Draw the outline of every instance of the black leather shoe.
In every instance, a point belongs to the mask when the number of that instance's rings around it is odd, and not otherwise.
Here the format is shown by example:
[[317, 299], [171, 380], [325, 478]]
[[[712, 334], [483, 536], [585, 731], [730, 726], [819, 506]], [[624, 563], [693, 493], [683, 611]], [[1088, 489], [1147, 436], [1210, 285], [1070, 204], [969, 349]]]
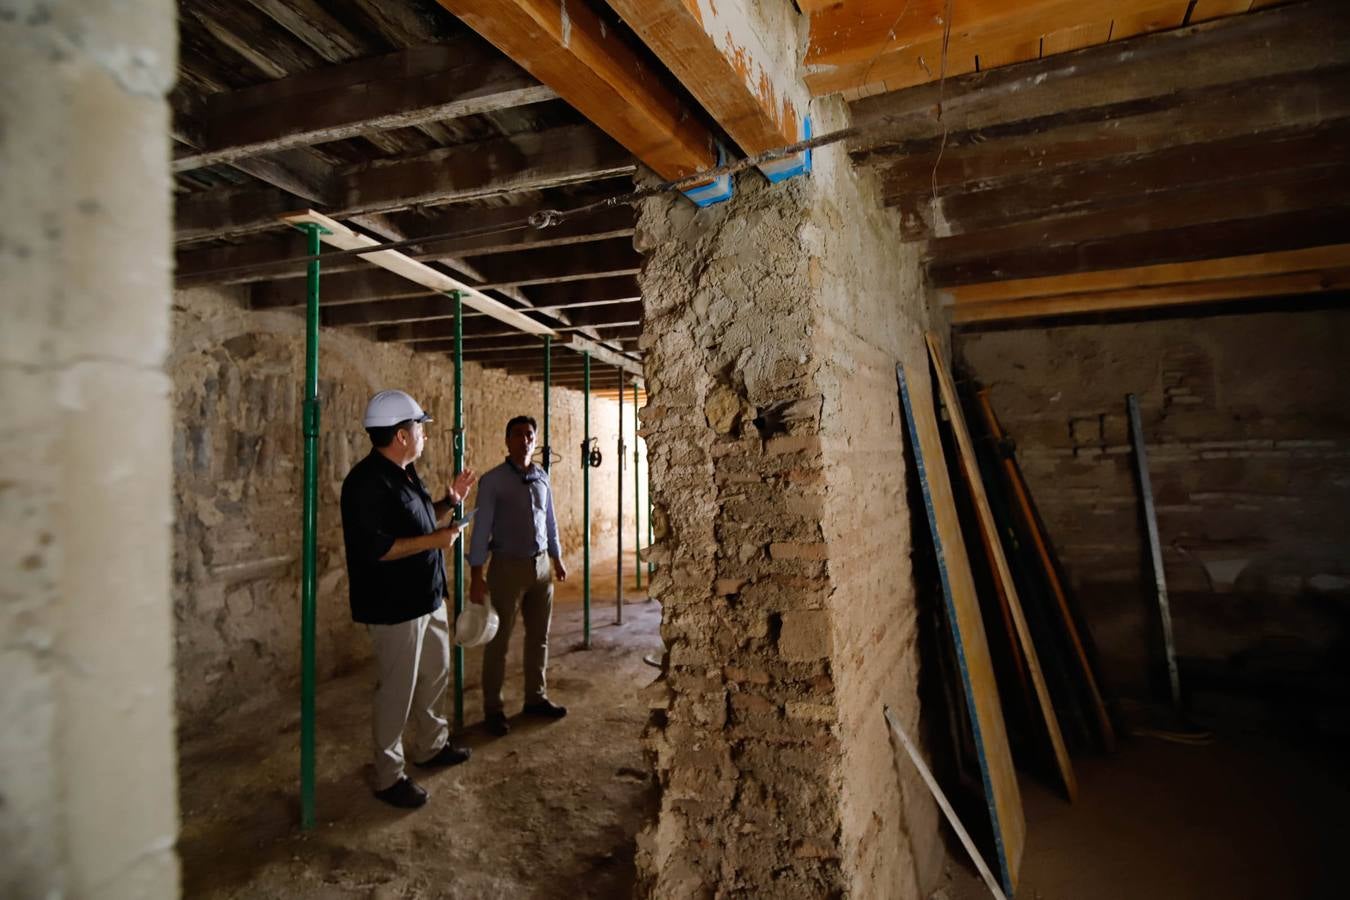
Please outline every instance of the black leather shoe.
[[427, 802], [428, 796], [427, 792], [408, 777], [404, 776], [391, 787], [375, 792], [376, 798], [392, 806], [405, 809], [413, 809], [421, 807]]
[[448, 743], [432, 757], [422, 762], [416, 763], [419, 767], [427, 768], [444, 767], [457, 765], [469, 760], [471, 756], [471, 749], [466, 747], [455, 747]]
[[504, 713], [500, 712], [486, 714], [484, 722], [487, 730], [495, 736], [502, 737], [508, 734], [510, 730], [510, 725]]
[[522, 710], [523, 714], [542, 718], [559, 719], [567, 716], [567, 709], [563, 706], [552, 702], [545, 698], [539, 701], [525, 705]]

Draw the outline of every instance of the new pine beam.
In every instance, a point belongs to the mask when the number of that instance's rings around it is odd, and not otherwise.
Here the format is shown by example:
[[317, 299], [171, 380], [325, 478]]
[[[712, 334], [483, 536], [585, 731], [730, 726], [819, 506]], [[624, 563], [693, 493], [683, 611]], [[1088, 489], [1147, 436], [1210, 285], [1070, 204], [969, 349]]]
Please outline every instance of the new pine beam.
[[172, 171], [179, 172], [293, 148], [360, 136], [368, 133], [500, 110], [557, 98], [556, 92], [540, 84], [513, 63], [468, 37], [448, 43], [413, 48], [378, 57], [323, 67], [245, 89], [207, 96], [201, 130], [202, 146], [173, 160]]
[[437, 0], [446, 8], [582, 113], [588, 119], [665, 179], [681, 178], [717, 165], [712, 135], [696, 114], [644, 64], [619, 30], [608, 26], [584, 3], [561, 0]]
[[[799, 141], [803, 114], [809, 99], [797, 76], [795, 16], [788, 9], [736, 0], [606, 0], [748, 156]], [[780, 40], [768, 32], [780, 23]]]

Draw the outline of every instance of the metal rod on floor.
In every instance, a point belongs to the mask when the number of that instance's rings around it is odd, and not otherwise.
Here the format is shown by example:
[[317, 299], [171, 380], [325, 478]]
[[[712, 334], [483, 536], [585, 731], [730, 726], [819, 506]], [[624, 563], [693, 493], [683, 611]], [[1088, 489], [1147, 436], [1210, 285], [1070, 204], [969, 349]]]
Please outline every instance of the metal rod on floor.
[[544, 339], [543, 404], [542, 430], [543, 442], [543, 455], [542, 466], [546, 473], [551, 470], [550, 422], [550, 393], [551, 371], [551, 335], [545, 335]]
[[623, 471], [626, 465], [625, 446], [623, 430], [624, 426], [624, 410], [623, 371], [619, 368], [617, 460], [616, 468], [617, 494], [616, 543], [617, 547], [616, 560], [616, 624], [623, 624], [623, 510], [624, 506], [623, 489]]
[[584, 440], [582, 446], [583, 492], [583, 621], [584, 631], [583, 646], [588, 650], [591, 646], [591, 603], [590, 580], [590, 444], [590, 353], [586, 350], [583, 354], [583, 402]]
[[635, 536], [635, 582], [637, 591], [642, 589], [642, 569], [641, 522], [641, 489], [639, 443], [637, 435], [638, 425], [638, 384], [635, 379], [632, 384], [633, 396], [634, 439], [633, 448], [634, 471], [633, 475], [634, 489], [634, 506], [635, 518], [634, 522]]
[[308, 224], [303, 227], [311, 260], [307, 267], [305, 390], [302, 427], [304, 444], [303, 458], [302, 577], [301, 777], [301, 828], [307, 831], [315, 826], [315, 715], [316, 663], [317, 472], [320, 413], [318, 390], [320, 239], [321, 226]]
[[943, 792], [920, 754], [889, 708], [883, 706], [883, 714], [892, 732], [898, 739], [955, 832], [975, 865], [990, 894], [998, 900], [1006, 900], [1006, 896]]
[[[461, 292], [451, 291], [454, 308], [453, 356], [454, 366], [453, 474], [457, 474], [464, 469], [465, 458], [465, 445], [462, 384], [463, 376], [463, 340], [462, 319], [463, 305]], [[453, 647], [453, 661], [455, 677], [454, 721], [456, 732], [464, 728], [464, 649], [456, 642]], [[464, 540], [462, 532], [453, 545], [454, 562], [453, 573], [455, 622], [464, 609]], [[463, 518], [463, 502], [455, 508], [455, 519]]]
[[1127, 405], [1130, 421], [1131, 437], [1135, 453], [1138, 478], [1145, 519], [1156, 592], [1156, 598], [1160, 616], [1171, 696], [1174, 708], [1181, 709], [1181, 697], [1169, 603], [1156, 514], [1151, 486], [1148, 458], [1137, 397], [1132, 393], [1127, 395]]

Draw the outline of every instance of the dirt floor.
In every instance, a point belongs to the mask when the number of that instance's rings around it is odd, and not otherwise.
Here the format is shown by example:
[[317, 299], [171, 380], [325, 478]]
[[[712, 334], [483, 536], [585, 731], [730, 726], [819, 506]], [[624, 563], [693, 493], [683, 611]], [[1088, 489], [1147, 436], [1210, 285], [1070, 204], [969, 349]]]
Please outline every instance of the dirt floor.
[[[1215, 742], [1194, 747], [1141, 736], [1124, 741], [1113, 756], [1074, 758], [1080, 793], [1072, 806], [1057, 793], [1023, 776], [1021, 782], [1027, 825], [1026, 848], [1017, 896], [1021, 900], [1187, 900], [1222, 897], [1226, 900], [1328, 900], [1347, 896], [1340, 868], [1349, 834], [1350, 783], [1343, 752], [1334, 745], [1268, 729], [1234, 728], [1210, 723]], [[940, 894], [946, 900], [984, 900], [990, 896], [952, 837], [949, 882]]]
[[[592, 567], [592, 649], [582, 650], [581, 579], [558, 586], [551, 636], [549, 682], [550, 698], [568, 706], [569, 716], [558, 722], [513, 721], [513, 733], [499, 740], [481, 730], [480, 655], [475, 651], [466, 659], [465, 734], [475, 756], [462, 766], [430, 773], [412, 768], [409, 773], [432, 794], [427, 806], [409, 813], [375, 801], [369, 789], [369, 670], [321, 684], [317, 699], [318, 828], [307, 834], [298, 831], [298, 712], [290, 707], [220, 719], [215, 731], [180, 746], [181, 855], [185, 898], [557, 898], [630, 896], [634, 877], [634, 838], [646, 814], [651, 791], [648, 769], [638, 741], [647, 713], [635, 694], [658, 674], [641, 656], [660, 652], [659, 607], [634, 588], [631, 554], [626, 565], [624, 625], [615, 626], [614, 559]], [[508, 664], [507, 710], [518, 709], [522, 690], [518, 636]]]
[[[182, 894], [190, 898], [618, 898], [632, 895], [634, 840], [653, 796], [639, 738], [647, 713], [635, 694], [657, 675], [641, 656], [660, 652], [659, 607], [634, 590], [630, 555], [625, 582], [624, 626], [614, 625], [614, 560], [593, 567], [593, 648], [583, 652], [579, 579], [560, 587], [552, 635], [549, 693], [570, 708], [568, 718], [556, 723], [521, 722], [503, 740], [482, 732], [477, 653], [467, 658], [466, 742], [476, 751], [469, 764], [432, 774], [410, 770], [433, 795], [424, 809], [403, 813], [377, 802], [369, 791], [368, 710], [371, 674], [364, 670], [319, 686], [318, 829], [303, 835], [297, 828], [298, 715], [292, 706], [223, 718], [214, 731], [180, 746]], [[1017, 897], [1030, 900], [1341, 898], [1332, 868], [1349, 838], [1350, 779], [1334, 745], [1310, 743], [1269, 728], [1226, 729], [1215, 725], [1215, 742], [1204, 746], [1179, 745], [1141, 736], [1124, 741], [1114, 756], [1075, 758], [1080, 798], [1072, 805], [1030, 777], [1022, 780], [1028, 839]], [[948, 876], [934, 900], [974, 900], [988, 896], [951, 834]], [[519, 643], [509, 665], [508, 711], [520, 698]]]

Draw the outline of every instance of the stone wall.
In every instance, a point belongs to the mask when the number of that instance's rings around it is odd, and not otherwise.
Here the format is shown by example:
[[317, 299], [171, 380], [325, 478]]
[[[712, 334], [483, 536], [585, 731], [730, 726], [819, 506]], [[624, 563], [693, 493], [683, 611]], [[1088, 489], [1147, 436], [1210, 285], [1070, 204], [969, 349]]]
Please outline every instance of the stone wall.
[[170, 898], [178, 894], [169, 573], [170, 409], [162, 363], [168, 348], [170, 287], [169, 109], [164, 97], [173, 81], [176, 39], [174, 5], [166, 0], [25, 3], [0, 0], [0, 295], [5, 313], [0, 339], [0, 566], [0, 892], [5, 898]]
[[1140, 401], [1179, 656], [1204, 663], [1236, 663], [1270, 651], [1300, 657], [1316, 668], [1343, 666], [1350, 612], [1350, 411], [1344, 393], [1350, 312], [1328, 309], [962, 334], [957, 345], [973, 376], [992, 388], [991, 399], [1006, 431], [1016, 440], [1020, 462], [1096, 641], [1111, 689], [1130, 694], [1156, 688], [1158, 636], [1150, 629], [1154, 599], [1129, 440], [1125, 395], [1133, 391]]
[[[644, 331], [650, 399], [641, 421], [651, 445], [657, 528], [655, 594], [662, 603], [668, 676], [649, 691], [654, 714], [646, 736], [661, 787], [659, 818], [639, 837], [639, 889], [649, 896], [910, 897], [931, 885], [940, 857], [936, 811], [910, 766], [896, 766], [881, 709], [887, 703], [917, 733], [915, 610], [895, 362], [903, 358], [918, 378], [926, 377], [917, 259], [897, 246], [898, 227], [851, 171], [841, 149], [820, 151], [814, 174], [772, 187], [755, 174], [741, 179], [731, 202], [698, 212], [683, 200], [653, 199], [642, 208], [637, 243], [645, 255], [641, 286], [648, 303]], [[825, 108], [818, 131], [842, 116]]]
[[[293, 690], [298, 678], [302, 440], [299, 427], [303, 385], [304, 321], [294, 312], [245, 310], [238, 290], [201, 288], [176, 293], [171, 371], [175, 414], [173, 453], [177, 522], [174, 535], [174, 592], [177, 627], [178, 700], [184, 728], [205, 727], [217, 711], [243, 703], [266, 704]], [[320, 677], [351, 667], [369, 656], [368, 640], [349, 615], [339, 504], [341, 480], [371, 446], [359, 420], [371, 393], [390, 386], [408, 390], [435, 418], [419, 469], [433, 494], [442, 495], [452, 474], [453, 366], [445, 356], [414, 353], [401, 345], [376, 343], [350, 331], [323, 329], [320, 340], [321, 453], [319, 481], [318, 600], [318, 661]], [[465, 367], [464, 404], [469, 465], [482, 473], [505, 458], [504, 423], [514, 414], [542, 415], [542, 384], [470, 364]], [[582, 394], [557, 388], [552, 393], [551, 440], [559, 455], [552, 472], [561, 538], [570, 569], [581, 572], [582, 490], [577, 457], [582, 435]], [[592, 399], [591, 428], [606, 456], [603, 467], [592, 471], [592, 563], [613, 558], [617, 504], [613, 461], [618, 409], [612, 400]], [[625, 474], [625, 543], [632, 544], [632, 459]], [[626, 441], [631, 449], [633, 421], [631, 403], [625, 414]]]

